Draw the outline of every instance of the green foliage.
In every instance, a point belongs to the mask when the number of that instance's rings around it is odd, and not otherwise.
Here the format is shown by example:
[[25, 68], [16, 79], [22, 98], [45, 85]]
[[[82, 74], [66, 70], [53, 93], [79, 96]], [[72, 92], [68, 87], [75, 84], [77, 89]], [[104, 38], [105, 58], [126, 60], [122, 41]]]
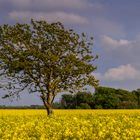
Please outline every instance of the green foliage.
[[85, 92], [79, 92], [73, 95], [64, 94], [61, 101], [63, 101], [60, 103], [65, 103], [65, 107], [64, 104], [60, 104], [62, 105], [62, 108], [71, 109], [75, 109], [85, 108], [87, 108], [82, 106], [86, 105], [84, 106], [88, 105], [90, 108], [95, 109], [134, 109], [139, 108], [138, 103], [138, 99], [136, 95], [137, 94], [139, 94], [132, 91], [132, 92], [125, 90], [121, 89], [117, 89], [108, 87], [97, 87], [94, 94], [92, 94]]
[[46, 108], [50, 108], [51, 105], [56, 95], [57, 94], [63, 91], [74, 91], [81, 88], [86, 85], [97, 86], [98, 82], [91, 73], [97, 68], [90, 62], [93, 62], [98, 56], [93, 56], [92, 52], [93, 38], [87, 39], [84, 33], [80, 35], [76, 33], [72, 30], [65, 29], [63, 25], [59, 22], [50, 24], [45, 21], [37, 21], [31, 20], [31, 24], [22, 24], [18, 23], [14, 25], [6, 25], [0, 26], [0, 75], [3, 79], [7, 79], [9, 85], [1, 85], [5, 88], [9, 90], [9, 94], [4, 97], [7, 97], [17, 95], [27, 87], [30, 93], [37, 92], [41, 93], [40, 96]]
[[91, 107], [86, 103], [80, 103], [80, 105], [75, 107], [77, 108], [75, 109], [91, 109]]
[[135, 96], [132, 92], [125, 90], [121, 89], [117, 89], [106, 87], [98, 87], [95, 92], [94, 99], [95, 109], [98, 106], [102, 106], [102, 108], [122, 108], [123, 109], [128, 108], [137, 108], [136, 102], [136, 98]]
[[131, 92], [136, 96], [137, 104], [138, 108], [140, 108], [140, 89], [138, 89]]
[[76, 101], [73, 95], [69, 94], [64, 94], [63, 96], [62, 94], [61, 104], [62, 108], [68, 109], [72, 109], [75, 108], [75, 103]]
[[99, 87], [97, 88], [96, 89], [94, 97], [95, 103], [96, 108], [98, 106], [102, 106], [102, 108], [118, 108], [118, 105], [120, 101], [118, 97], [117, 99], [117, 96], [115, 92], [116, 90], [112, 88], [104, 87]]
[[91, 93], [87, 92], [77, 92], [74, 96], [75, 104], [76, 106], [81, 107], [81, 103], [84, 104], [86, 104], [91, 108], [94, 101], [93, 100], [93, 95]]
[[77, 93], [72, 95], [70, 94], [66, 94], [62, 95], [61, 103], [62, 107], [62, 108], [69, 109], [82, 108], [80, 109], [84, 108], [82, 109], [86, 108], [86, 105], [88, 109], [91, 108], [91, 107], [93, 103], [93, 95], [89, 93], [85, 92], [77, 92]]

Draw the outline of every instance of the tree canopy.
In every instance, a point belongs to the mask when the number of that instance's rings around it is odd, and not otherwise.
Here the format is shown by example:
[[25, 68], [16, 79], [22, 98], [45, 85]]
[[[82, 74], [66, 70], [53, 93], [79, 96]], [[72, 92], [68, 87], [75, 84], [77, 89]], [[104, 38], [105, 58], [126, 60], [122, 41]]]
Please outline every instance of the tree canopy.
[[73, 91], [81, 89], [85, 85], [97, 86], [98, 82], [93, 75], [93, 73], [96, 68], [93, 64], [93, 61], [98, 57], [95, 55], [93, 55], [93, 38], [88, 39], [84, 33], [80, 34], [80, 35], [71, 30], [66, 29], [60, 22], [54, 23], [49, 23], [45, 21], [37, 21], [31, 20], [31, 24], [25, 24], [17, 23], [14, 25], [4, 25], [0, 26], [0, 69], [1, 87], [8, 90], [8, 94], [5, 95], [4, 98], [12, 96], [19, 96], [24, 89], [28, 89], [29, 93], [38, 92], [47, 110], [47, 114], [51, 114], [52, 110], [52, 104], [55, 97], [58, 93], [65, 91], [73, 92]]

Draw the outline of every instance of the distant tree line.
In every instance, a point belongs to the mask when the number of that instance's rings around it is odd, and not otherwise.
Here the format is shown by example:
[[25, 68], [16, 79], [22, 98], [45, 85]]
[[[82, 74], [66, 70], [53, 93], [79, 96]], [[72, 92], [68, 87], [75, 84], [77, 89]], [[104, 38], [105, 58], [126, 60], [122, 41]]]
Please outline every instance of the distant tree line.
[[96, 89], [94, 94], [93, 94], [85, 92], [79, 92], [76, 94], [72, 95], [70, 94], [66, 94], [62, 95], [62, 98], [59, 107], [66, 109], [136, 109], [140, 108], [140, 89], [135, 90], [133, 91], [129, 91], [122, 89], [118, 89], [107, 87], [99, 87], [97, 88]]
[[[118, 89], [107, 87], [98, 87], [97, 89], [96, 87], [94, 94], [92, 94], [89, 92], [79, 92], [75, 94], [63, 94], [61, 99], [60, 102], [57, 102], [53, 103], [53, 108], [58, 109], [139, 109], [140, 107], [140, 89], [129, 91], [122, 89]], [[6, 109], [4, 108], [17, 109], [45, 109], [43, 105], [32, 105], [30, 106], [0, 106], [0, 108]]]
[[23, 106], [9, 106], [11, 105], [8, 106], [4, 105], [0, 105], [0, 109], [44, 109], [46, 108], [42, 105], [29, 105], [25, 106], [27, 105]]

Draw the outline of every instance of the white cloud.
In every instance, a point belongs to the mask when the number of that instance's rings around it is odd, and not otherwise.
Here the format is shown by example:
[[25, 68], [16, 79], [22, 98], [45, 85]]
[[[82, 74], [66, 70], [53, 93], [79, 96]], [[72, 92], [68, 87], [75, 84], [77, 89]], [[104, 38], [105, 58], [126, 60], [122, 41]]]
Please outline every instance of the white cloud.
[[105, 35], [100, 37], [100, 41], [99, 43], [103, 51], [102, 55], [102, 59], [104, 56], [104, 60], [101, 61], [109, 61], [113, 63], [117, 63], [116, 62], [119, 64], [123, 63], [127, 63], [134, 64], [135, 66], [139, 64], [140, 56], [139, 51], [140, 53], [140, 36], [138, 35], [134, 38], [130, 40], [126, 39], [124, 39], [120, 37], [120, 39], [115, 39], [111, 36], [110, 36]]
[[105, 79], [116, 80], [118, 81], [131, 79], [135, 79], [139, 78], [140, 74], [140, 71], [139, 71], [131, 65], [129, 64], [125, 65], [122, 65], [116, 68], [112, 68], [107, 71], [104, 75]]
[[117, 48], [120, 47], [118, 48], [123, 47], [130, 47], [132, 45], [133, 41], [126, 40], [124, 39], [116, 40], [106, 35], [105, 35], [101, 37], [101, 43], [106, 46], [113, 48]]
[[71, 13], [59, 12], [53, 12], [47, 13], [49, 12], [45, 13], [47, 12], [39, 12], [23, 11], [14, 11], [10, 13], [9, 14], [9, 15], [11, 19], [15, 19], [17, 20], [19, 19], [22, 20], [20, 19], [24, 20], [28, 20], [32, 18], [38, 20], [44, 19], [48, 21], [49, 22], [55, 22], [59, 21], [64, 23], [67, 24], [77, 24], [84, 25], [89, 23], [87, 19], [86, 18], [76, 14]]
[[138, 70], [130, 64], [126, 64], [128, 65], [120, 65], [119, 67], [113, 68], [108, 69], [104, 74], [98, 73], [94, 74], [97, 79], [108, 81], [120, 81], [131, 80], [135, 80], [140, 79], [140, 71]]

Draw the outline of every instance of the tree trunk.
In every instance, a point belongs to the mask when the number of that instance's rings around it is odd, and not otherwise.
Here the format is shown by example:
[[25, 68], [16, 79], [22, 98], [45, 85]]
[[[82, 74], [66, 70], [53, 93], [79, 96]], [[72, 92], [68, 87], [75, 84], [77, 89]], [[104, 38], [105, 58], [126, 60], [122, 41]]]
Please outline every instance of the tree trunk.
[[47, 111], [47, 115], [51, 115], [53, 112], [51, 103], [50, 106], [46, 101], [45, 104], [44, 104]]
[[52, 104], [51, 100], [48, 98], [48, 100], [45, 100], [44, 96], [41, 96], [41, 98], [45, 107], [47, 111], [47, 115], [51, 115], [53, 113]]

